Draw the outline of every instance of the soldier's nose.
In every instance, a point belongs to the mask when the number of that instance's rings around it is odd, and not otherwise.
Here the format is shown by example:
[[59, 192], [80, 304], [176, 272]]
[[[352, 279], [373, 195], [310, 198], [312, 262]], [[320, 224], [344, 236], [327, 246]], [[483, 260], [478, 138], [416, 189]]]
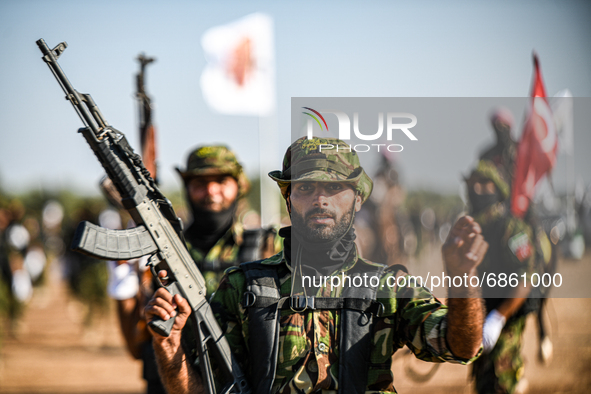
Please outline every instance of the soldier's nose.
[[313, 202], [314, 206], [325, 206], [329, 203], [325, 194], [320, 192], [317, 192], [314, 196]]
[[206, 189], [208, 193], [208, 194], [213, 195], [219, 193], [220, 189], [220, 184], [216, 182], [209, 182], [207, 185]]

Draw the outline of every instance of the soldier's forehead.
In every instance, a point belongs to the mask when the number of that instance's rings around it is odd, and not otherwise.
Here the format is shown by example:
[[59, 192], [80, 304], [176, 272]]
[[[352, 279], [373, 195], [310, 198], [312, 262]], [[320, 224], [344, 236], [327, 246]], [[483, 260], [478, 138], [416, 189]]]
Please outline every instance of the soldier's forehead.
[[492, 182], [492, 180], [491, 179], [481, 175], [474, 175], [468, 179], [468, 183], [481, 183]]
[[230, 174], [210, 174], [208, 175], [198, 175], [194, 176], [189, 179], [189, 182], [201, 182], [220, 181], [224, 180], [227, 178], [235, 178]]
[[295, 186], [303, 184], [317, 186], [324, 186], [324, 187], [332, 185], [341, 185], [341, 186], [353, 189], [354, 187], [351, 183], [347, 182], [335, 181], [329, 181], [303, 180], [300, 180], [296, 181], [292, 181], [292, 185]]

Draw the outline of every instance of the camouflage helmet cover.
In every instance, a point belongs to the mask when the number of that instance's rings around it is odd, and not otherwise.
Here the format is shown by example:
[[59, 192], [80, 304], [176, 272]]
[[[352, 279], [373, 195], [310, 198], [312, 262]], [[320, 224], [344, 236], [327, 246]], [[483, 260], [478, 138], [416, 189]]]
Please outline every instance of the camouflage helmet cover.
[[480, 160], [477, 166], [465, 180], [467, 182], [478, 179], [486, 179], [490, 180], [494, 183], [500, 194], [503, 199], [507, 199], [510, 194], [510, 186], [505, 179], [502, 173], [492, 161], [488, 160]]
[[313, 182], [339, 182], [350, 183], [359, 194], [364, 203], [370, 195], [373, 187], [372, 179], [366, 174], [361, 166], [357, 153], [344, 141], [334, 138], [320, 138], [316, 137], [309, 139], [302, 137], [294, 142], [286, 151], [283, 162], [282, 171], [277, 170], [269, 173], [270, 178], [276, 181], [281, 190], [282, 194], [286, 199], [290, 183], [295, 181], [300, 182], [306, 181]]
[[213, 175], [229, 175], [235, 178], [238, 183], [239, 189], [239, 196], [243, 196], [248, 192], [250, 185], [241, 165], [238, 161], [234, 153], [226, 145], [214, 145], [210, 146], [200, 146], [193, 150], [188, 156], [186, 170], [182, 171], [178, 166], [176, 169], [186, 184], [191, 179], [195, 177]]

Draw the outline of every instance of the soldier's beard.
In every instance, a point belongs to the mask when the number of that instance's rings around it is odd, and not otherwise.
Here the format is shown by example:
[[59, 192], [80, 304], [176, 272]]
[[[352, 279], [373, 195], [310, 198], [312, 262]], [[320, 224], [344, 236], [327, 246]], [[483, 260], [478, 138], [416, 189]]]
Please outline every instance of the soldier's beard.
[[[317, 243], [335, 241], [343, 237], [350, 228], [354, 213], [354, 207], [339, 218], [336, 217], [336, 212], [320, 208], [315, 208], [303, 215], [292, 207], [291, 214], [292, 229], [297, 232], [304, 241], [312, 243]], [[334, 224], [323, 224], [313, 223], [310, 215], [328, 215], [334, 220]]]

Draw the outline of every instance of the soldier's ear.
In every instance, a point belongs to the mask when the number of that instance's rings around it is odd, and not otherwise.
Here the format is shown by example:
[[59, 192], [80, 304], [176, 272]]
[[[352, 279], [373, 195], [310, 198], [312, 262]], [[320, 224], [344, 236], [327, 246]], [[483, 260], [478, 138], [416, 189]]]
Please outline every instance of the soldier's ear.
[[355, 212], [357, 212], [361, 209], [362, 203], [362, 198], [359, 192], [357, 191], [356, 190], [355, 201]]
[[288, 212], [291, 218], [291, 205], [290, 194], [288, 193], [286, 197], [286, 207]]

